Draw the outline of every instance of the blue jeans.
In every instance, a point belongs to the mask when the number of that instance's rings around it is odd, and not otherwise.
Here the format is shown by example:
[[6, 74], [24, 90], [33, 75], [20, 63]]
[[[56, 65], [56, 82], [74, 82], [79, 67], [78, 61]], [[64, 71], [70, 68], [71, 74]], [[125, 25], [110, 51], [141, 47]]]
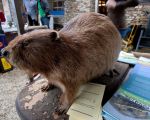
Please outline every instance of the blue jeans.
[[45, 16], [46, 17], [41, 17], [41, 21], [42, 25], [47, 25], [48, 29], [49, 27], [49, 21], [50, 19], [49, 18]]

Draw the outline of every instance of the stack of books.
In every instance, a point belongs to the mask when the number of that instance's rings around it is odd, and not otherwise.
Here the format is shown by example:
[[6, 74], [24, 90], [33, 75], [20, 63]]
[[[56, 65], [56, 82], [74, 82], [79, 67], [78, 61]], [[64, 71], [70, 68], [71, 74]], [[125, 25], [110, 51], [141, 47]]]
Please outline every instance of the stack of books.
[[130, 71], [126, 79], [117, 91], [109, 101], [103, 106], [102, 115], [106, 120], [146, 120], [150, 120], [150, 66], [146, 64], [137, 63], [134, 68]]

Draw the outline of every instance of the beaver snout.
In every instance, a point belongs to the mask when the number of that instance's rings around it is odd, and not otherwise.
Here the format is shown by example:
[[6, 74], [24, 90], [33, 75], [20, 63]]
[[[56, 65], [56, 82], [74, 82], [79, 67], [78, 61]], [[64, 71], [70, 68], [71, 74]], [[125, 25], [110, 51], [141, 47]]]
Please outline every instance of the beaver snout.
[[6, 50], [5, 49], [4, 47], [1, 51], [2, 56], [7, 57], [9, 56], [10, 52]]

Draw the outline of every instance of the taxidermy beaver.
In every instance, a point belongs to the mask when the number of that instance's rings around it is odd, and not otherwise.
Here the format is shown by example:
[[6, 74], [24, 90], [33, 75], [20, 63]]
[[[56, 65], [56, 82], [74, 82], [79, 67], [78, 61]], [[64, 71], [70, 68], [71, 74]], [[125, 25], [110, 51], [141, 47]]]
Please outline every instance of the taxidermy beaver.
[[17, 37], [12, 41], [9, 44], [5, 49], [4, 54], [5, 52], [9, 53], [9, 60], [21, 69], [26, 71], [29, 73], [39, 73], [43, 75], [47, 78], [49, 83], [49, 88], [53, 85], [58, 87], [61, 89], [62, 93], [60, 100], [59, 106], [56, 110], [57, 114], [58, 113], [66, 112], [74, 100], [81, 85], [87, 82], [93, 78], [100, 76], [106, 72], [112, 69], [113, 63], [116, 61], [121, 48], [121, 38], [115, 26], [108, 17], [97, 13], [83, 13], [70, 20], [60, 31], [51, 30], [45, 29], [47, 30], [37, 30], [21, 35]]

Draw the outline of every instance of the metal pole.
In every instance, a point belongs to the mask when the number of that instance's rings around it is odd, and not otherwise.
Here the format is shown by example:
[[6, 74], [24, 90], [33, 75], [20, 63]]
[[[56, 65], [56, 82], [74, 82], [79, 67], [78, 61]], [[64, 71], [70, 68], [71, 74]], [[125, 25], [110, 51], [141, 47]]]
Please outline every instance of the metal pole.
[[99, 0], [95, 0], [95, 12], [98, 13], [99, 11], [98, 12], [99, 4]]

